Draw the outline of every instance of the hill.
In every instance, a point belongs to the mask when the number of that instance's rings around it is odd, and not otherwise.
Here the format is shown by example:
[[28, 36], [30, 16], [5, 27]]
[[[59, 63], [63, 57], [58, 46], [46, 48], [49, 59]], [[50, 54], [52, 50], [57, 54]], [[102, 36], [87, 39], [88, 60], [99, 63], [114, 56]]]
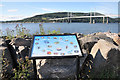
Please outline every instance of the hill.
[[[57, 12], [55, 13], [49, 13], [38, 15], [33, 16], [33, 17], [26, 18], [21, 20], [9, 21], [3, 21], [3, 23], [7, 23], [18, 22], [24, 23], [31, 22], [37, 23], [38, 22], [46, 22], [44, 23], [50, 22], [54, 22], [49, 20], [50, 19], [55, 18], [59, 18], [68, 17], [68, 12]], [[90, 13], [85, 13], [76, 12], [72, 12], [72, 16], [90, 16]], [[85, 22], [83, 23], [88, 22], [91, 20], [88, 18], [85, 18], [81, 19], [72, 19], [71, 18], [72, 22]], [[112, 18], [109, 17], [109, 23], [114, 23], [118, 21], [118, 19]], [[103, 18], [91, 18], [93, 19], [98, 23], [99, 23], [103, 22]], [[97, 16], [98, 15], [103, 15], [105, 14], [98, 13], [96, 11], [95, 15]], [[56, 22], [63, 22], [60, 20], [58, 21]], [[107, 19], [105, 17], [105, 23]], [[93, 15], [94, 17], [94, 13], [91, 13]], [[67, 21], [66, 19], [65, 21]]]

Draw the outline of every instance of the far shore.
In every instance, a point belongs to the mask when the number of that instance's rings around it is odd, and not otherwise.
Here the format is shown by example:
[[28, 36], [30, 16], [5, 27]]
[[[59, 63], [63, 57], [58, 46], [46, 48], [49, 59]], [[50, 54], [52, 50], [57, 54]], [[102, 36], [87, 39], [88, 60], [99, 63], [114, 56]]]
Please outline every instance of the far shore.
[[[0, 22], [1, 23], [69, 23], [67, 22]], [[83, 22], [70, 22], [73, 23], [86, 23], [93, 24], [97, 24], [95, 23]], [[110, 22], [107, 24], [112, 23], [117, 23], [119, 22]], [[101, 22], [96, 22], [99, 23], [103, 23]], [[120, 24], [120, 22], [118, 23]]]

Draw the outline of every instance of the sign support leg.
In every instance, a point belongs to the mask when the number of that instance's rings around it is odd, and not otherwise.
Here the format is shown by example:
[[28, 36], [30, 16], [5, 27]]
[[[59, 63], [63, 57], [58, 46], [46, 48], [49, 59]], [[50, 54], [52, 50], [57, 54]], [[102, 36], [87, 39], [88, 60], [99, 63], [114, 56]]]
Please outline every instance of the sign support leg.
[[33, 65], [35, 77], [35, 80], [37, 79], [37, 72], [36, 65], [36, 61], [37, 60], [33, 59]]
[[77, 58], [77, 63], [76, 67], [77, 69], [76, 74], [77, 72], [76, 77], [77, 75], [77, 80], [79, 80], [79, 71], [80, 61], [78, 55]]

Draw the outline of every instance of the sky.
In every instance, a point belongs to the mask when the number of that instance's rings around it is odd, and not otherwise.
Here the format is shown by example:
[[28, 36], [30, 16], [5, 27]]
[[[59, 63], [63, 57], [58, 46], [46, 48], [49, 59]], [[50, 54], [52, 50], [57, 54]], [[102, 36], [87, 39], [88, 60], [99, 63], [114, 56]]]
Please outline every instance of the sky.
[[106, 15], [109, 15], [111, 17], [116, 17], [118, 14], [118, 2], [6, 2], [8, 1], [4, 2], [4, 1], [0, 3], [0, 21], [18, 20], [33, 16], [47, 13], [60, 12], [86, 12], [84, 13], [91, 12], [97, 12], [102, 13]]

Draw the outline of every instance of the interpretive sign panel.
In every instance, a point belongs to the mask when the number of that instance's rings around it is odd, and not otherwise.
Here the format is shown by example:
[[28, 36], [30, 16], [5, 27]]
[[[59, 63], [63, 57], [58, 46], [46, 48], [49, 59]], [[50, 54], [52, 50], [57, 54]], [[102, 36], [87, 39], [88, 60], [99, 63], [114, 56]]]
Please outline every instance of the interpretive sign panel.
[[81, 49], [76, 36], [75, 34], [71, 34], [69, 35], [35, 35], [33, 38], [33, 42], [31, 47], [31, 51], [29, 56], [31, 57], [29, 58], [50, 58], [67, 57], [78, 56], [82, 56], [82, 54]]

